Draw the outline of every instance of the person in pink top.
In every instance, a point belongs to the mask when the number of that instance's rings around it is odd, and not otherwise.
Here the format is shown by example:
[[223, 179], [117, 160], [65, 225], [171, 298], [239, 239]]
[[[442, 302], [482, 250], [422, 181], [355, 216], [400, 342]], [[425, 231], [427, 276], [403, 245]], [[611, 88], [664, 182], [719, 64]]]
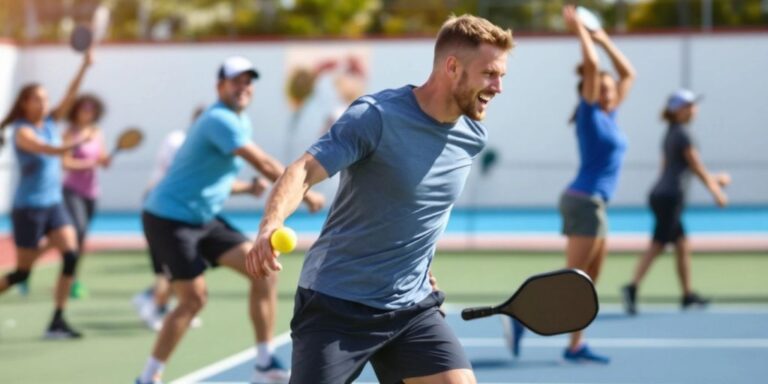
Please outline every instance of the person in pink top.
[[[66, 171], [63, 184], [63, 193], [65, 204], [76, 229], [78, 249], [82, 256], [84, 249], [84, 244], [90, 222], [94, 215], [100, 191], [98, 177], [98, 168], [109, 167], [111, 159], [107, 151], [104, 138], [101, 129], [97, 125], [104, 112], [104, 104], [99, 98], [91, 94], [83, 94], [77, 98], [67, 117], [69, 125], [64, 135], [64, 142], [74, 142], [83, 137], [90, 137], [90, 139], [77, 146], [63, 158], [63, 166]], [[83, 297], [87, 293], [84, 287], [78, 280], [72, 285], [71, 296], [75, 298]]]

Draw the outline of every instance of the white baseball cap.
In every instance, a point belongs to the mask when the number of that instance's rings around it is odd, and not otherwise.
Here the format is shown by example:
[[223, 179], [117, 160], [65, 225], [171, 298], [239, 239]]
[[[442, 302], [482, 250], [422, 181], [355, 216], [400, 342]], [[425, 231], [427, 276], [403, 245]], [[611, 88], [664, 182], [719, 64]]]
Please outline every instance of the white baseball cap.
[[252, 79], [259, 79], [259, 74], [252, 62], [241, 56], [233, 56], [226, 59], [221, 66], [218, 73], [218, 77], [220, 80], [225, 79], [231, 79], [243, 73], [249, 73], [252, 75]]
[[666, 110], [670, 112], [674, 112], [684, 107], [692, 104], [696, 104], [702, 100], [703, 100], [703, 95], [698, 95], [691, 91], [686, 89], [680, 89], [671, 94], [667, 101]]

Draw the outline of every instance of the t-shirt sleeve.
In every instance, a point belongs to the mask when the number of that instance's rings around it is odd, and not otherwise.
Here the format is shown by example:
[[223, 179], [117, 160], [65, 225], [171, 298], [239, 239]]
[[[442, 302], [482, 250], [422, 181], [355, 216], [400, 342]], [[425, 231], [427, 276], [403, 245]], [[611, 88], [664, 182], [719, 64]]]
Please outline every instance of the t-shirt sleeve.
[[366, 157], [374, 151], [380, 139], [382, 130], [382, 121], [380, 113], [377, 108], [365, 101], [358, 101], [351, 106], [337, 121], [325, 135], [309, 148], [307, 152], [316, 158], [330, 176]]
[[682, 129], [678, 129], [676, 134], [674, 138], [675, 147], [681, 152], [686, 150], [693, 145], [690, 137], [688, 133], [683, 131]]
[[220, 151], [225, 154], [230, 154], [239, 148], [244, 146], [250, 142], [250, 138], [246, 136], [245, 131], [241, 126], [240, 122], [233, 116], [226, 116], [219, 114], [212, 114], [205, 117], [205, 120], [201, 122], [205, 137]]

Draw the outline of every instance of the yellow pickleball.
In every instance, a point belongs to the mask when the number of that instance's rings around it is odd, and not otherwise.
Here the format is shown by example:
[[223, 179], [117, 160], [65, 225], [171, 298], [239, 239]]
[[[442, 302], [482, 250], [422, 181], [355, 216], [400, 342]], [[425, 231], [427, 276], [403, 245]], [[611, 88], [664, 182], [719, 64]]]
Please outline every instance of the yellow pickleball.
[[282, 227], [273, 232], [270, 239], [271, 244], [273, 249], [281, 253], [289, 253], [295, 249], [297, 242], [297, 236], [295, 232], [291, 229], [287, 227]]

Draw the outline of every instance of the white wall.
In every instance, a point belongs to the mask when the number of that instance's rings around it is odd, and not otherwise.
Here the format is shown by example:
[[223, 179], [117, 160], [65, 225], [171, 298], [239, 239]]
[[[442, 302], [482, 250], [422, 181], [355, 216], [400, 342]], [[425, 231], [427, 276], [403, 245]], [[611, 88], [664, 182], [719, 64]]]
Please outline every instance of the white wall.
[[[148, 141], [137, 151], [119, 158], [104, 176], [102, 209], [137, 209], [158, 146], [167, 131], [187, 127], [193, 106], [214, 101], [215, 72], [221, 59], [235, 53], [253, 59], [261, 73], [249, 113], [255, 124], [255, 141], [284, 161], [296, 156], [318, 134], [321, 115], [306, 112], [300, 120], [299, 138], [285, 138], [291, 114], [284, 92], [287, 69], [285, 52], [306, 47], [351, 51], [363, 47], [369, 52], [370, 73], [369, 92], [410, 83], [421, 84], [431, 68], [432, 40], [385, 40], [365, 42], [284, 42], [135, 45], [109, 45], [98, 48], [96, 61], [82, 89], [100, 94], [107, 102], [109, 110], [103, 124], [110, 139], [123, 127], [136, 124], [148, 132]], [[579, 52], [575, 39], [568, 37], [522, 37], [509, 61], [503, 92], [492, 101], [486, 122], [490, 132], [490, 146], [500, 150], [500, 163], [489, 176], [469, 186], [460, 203], [500, 206], [525, 205], [554, 206], [562, 189], [575, 174], [577, 165], [576, 144], [572, 128], [566, 123], [576, 103], [575, 70]], [[768, 88], [768, 36], [764, 34], [730, 34], [692, 37], [692, 89], [707, 94], [693, 131], [706, 163], [712, 170], [727, 169], [734, 175], [734, 185], [728, 189], [733, 203], [768, 204], [768, 135], [765, 117], [768, 101], [764, 90]], [[615, 40], [635, 65], [639, 74], [637, 84], [619, 115], [619, 123], [629, 136], [630, 146], [615, 204], [645, 205], [646, 194], [658, 173], [661, 140], [665, 127], [658, 117], [667, 94], [682, 84], [682, 35], [620, 37]], [[19, 83], [35, 80], [47, 86], [55, 104], [78, 65], [79, 56], [64, 47], [45, 46], [24, 48], [16, 73]], [[6, 47], [0, 65], [0, 79], [11, 77], [13, 50]], [[691, 195], [693, 203], [709, 203], [712, 199], [696, 184]], [[229, 204], [234, 207], [259, 207], [263, 202], [239, 197]], [[8, 94], [0, 94], [0, 110], [7, 111]], [[310, 104], [323, 104], [326, 95], [319, 92]], [[6, 205], [7, 187], [0, 194]], [[321, 189], [331, 195], [331, 186]], [[602, 66], [609, 66], [604, 56]]]
[[[1, 42], [0, 43], [0, 115], [1, 120], [4, 116], [12, 102], [13, 92], [16, 87], [16, 80], [18, 52], [15, 46]], [[0, 151], [0, 212], [7, 212], [9, 208], [13, 194], [12, 183], [12, 153], [7, 139], [6, 144]], [[10, 132], [4, 132], [6, 139], [10, 136]]]

